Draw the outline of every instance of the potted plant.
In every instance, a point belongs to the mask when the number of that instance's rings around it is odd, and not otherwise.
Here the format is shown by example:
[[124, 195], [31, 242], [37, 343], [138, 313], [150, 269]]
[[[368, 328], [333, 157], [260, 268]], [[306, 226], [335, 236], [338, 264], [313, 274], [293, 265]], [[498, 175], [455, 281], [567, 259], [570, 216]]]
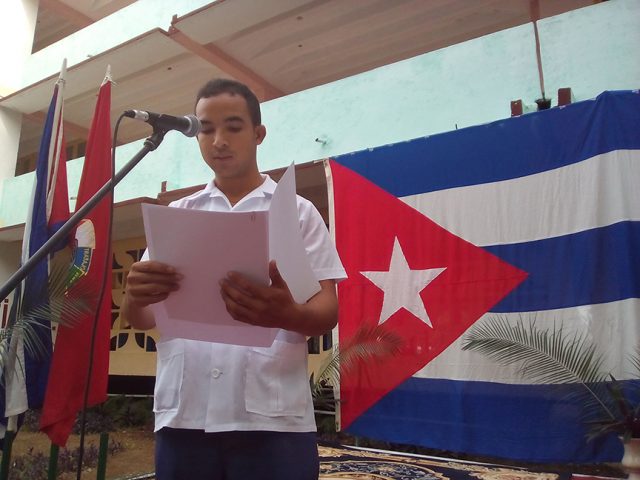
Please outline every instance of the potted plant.
[[582, 417], [587, 427], [589, 439], [608, 434], [615, 434], [622, 440], [625, 450], [622, 465], [633, 476], [640, 479], [640, 347], [629, 358], [634, 370], [634, 380], [627, 382], [620, 381], [603, 368], [604, 358], [597, 350], [597, 346], [584, 335], [567, 333], [561, 324], [548, 329], [539, 329], [534, 320], [526, 324], [520, 319], [514, 326], [503, 316], [494, 316], [472, 327], [463, 338], [463, 349], [476, 351], [503, 365], [517, 365], [519, 374], [528, 379], [538, 383], [566, 384], [570, 383], [576, 385], [576, 391], [571, 396], [571, 401], [582, 403]]

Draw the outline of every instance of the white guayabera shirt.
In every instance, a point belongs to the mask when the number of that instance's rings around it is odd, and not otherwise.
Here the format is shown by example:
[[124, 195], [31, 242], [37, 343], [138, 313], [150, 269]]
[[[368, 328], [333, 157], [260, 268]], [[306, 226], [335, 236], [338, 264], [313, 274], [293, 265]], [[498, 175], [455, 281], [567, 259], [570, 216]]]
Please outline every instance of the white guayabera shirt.
[[[308, 432], [316, 430], [307, 370], [307, 345], [305, 336], [281, 329], [271, 347], [249, 347], [182, 339], [161, 340], [157, 345], [157, 369], [154, 406], [156, 431], [164, 427], [204, 430], [208, 432], [259, 430], [293, 432]], [[318, 281], [330, 279], [342, 280], [346, 275], [322, 218], [311, 202], [298, 196], [297, 202], [302, 238], [314, 273]], [[201, 191], [173, 203], [169, 206], [212, 211], [255, 211], [268, 209], [276, 183], [266, 175], [263, 184], [232, 207], [223, 193], [211, 182]], [[212, 286], [212, 294], [218, 294], [218, 284]]]

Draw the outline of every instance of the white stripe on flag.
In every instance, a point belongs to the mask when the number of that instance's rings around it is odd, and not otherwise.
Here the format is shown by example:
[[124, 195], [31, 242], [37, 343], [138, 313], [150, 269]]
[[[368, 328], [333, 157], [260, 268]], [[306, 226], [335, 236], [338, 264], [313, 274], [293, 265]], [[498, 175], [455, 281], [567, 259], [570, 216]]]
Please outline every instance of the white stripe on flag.
[[[603, 371], [610, 371], [617, 379], [628, 379], [632, 377], [633, 368], [627, 354], [633, 351], [640, 336], [640, 322], [632, 320], [640, 317], [640, 299], [632, 298], [608, 303], [534, 312], [499, 314], [509, 320], [510, 324], [515, 324], [520, 318], [527, 327], [529, 320], [535, 320], [537, 330], [553, 329], [554, 325], [558, 328], [562, 323], [565, 333], [588, 332], [588, 340], [598, 344], [598, 350], [605, 358]], [[502, 367], [490, 360], [480, 353], [462, 350], [464, 333], [435, 359], [414, 375], [421, 378], [437, 378], [442, 379], [482, 381], [515, 384], [529, 383], [518, 374], [515, 367]], [[482, 323], [487, 317], [497, 315], [488, 312], [475, 323]]]
[[52, 134], [48, 155], [48, 174], [47, 183], [48, 189], [46, 203], [46, 217], [48, 222], [51, 215], [57, 175], [60, 156], [62, 146], [63, 132], [63, 124], [61, 120], [63, 117], [64, 86], [62, 82], [58, 82], [57, 97], [54, 115], [51, 136]]
[[490, 183], [456, 188], [403, 197], [401, 200], [456, 235], [478, 246], [519, 243], [564, 235], [613, 224], [625, 220], [640, 220], [640, 189], [636, 184], [640, 174], [640, 150], [620, 150], [599, 155], [578, 163], [525, 177]]

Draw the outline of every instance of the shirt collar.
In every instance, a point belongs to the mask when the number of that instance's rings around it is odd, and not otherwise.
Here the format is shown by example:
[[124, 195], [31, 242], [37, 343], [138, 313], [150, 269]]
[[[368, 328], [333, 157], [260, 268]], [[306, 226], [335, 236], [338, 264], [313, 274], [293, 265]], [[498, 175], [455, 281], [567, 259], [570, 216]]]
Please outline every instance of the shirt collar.
[[[242, 200], [245, 200], [249, 198], [261, 196], [272, 196], [275, 190], [277, 184], [268, 174], [260, 174], [263, 179], [262, 184], [252, 191], [247, 194]], [[215, 179], [211, 179], [198, 196], [221, 197], [227, 198], [226, 196], [215, 184]]]

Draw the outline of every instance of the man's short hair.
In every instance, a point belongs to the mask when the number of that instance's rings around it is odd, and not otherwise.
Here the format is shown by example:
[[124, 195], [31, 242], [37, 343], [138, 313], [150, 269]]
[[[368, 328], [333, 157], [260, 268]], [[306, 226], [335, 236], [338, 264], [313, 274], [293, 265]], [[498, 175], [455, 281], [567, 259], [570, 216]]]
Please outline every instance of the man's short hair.
[[261, 114], [259, 101], [253, 92], [245, 85], [237, 81], [228, 79], [214, 79], [209, 81], [201, 87], [197, 94], [196, 101], [196, 106], [200, 99], [213, 97], [225, 93], [233, 95], [240, 95], [245, 99], [251, 118], [253, 125], [256, 126], [261, 124]]

